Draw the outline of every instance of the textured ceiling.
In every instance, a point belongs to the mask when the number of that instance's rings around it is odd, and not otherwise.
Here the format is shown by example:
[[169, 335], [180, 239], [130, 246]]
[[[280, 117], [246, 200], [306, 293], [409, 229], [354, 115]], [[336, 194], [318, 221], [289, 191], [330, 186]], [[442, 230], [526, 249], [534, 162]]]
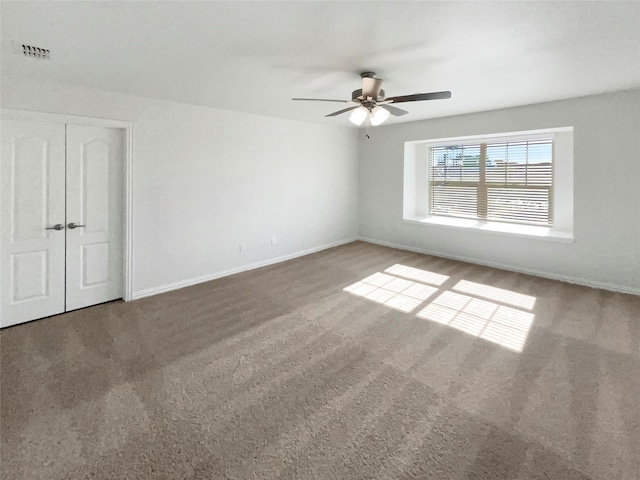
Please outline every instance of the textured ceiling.
[[[348, 126], [348, 115], [324, 119], [323, 115], [342, 108], [340, 104], [292, 102], [291, 97], [349, 98], [351, 91], [360, 87], [359, 71], [372, 70], [385, 80], [383, 87], [389, 96], [451, 89], [453, 99], [403, 104], [410, 114], [390, 122], [407, 121], [542, 102], [640, 86], [640, 1], [619, 2], [301, 2], [114, 2], [1, 2], [2, 39], [2, 74], [14, 80], [25, 77], [277, 117]], [[12, 42], [31, 44], [51, 49], [51, 61], [37, 61], [13, 53]]]

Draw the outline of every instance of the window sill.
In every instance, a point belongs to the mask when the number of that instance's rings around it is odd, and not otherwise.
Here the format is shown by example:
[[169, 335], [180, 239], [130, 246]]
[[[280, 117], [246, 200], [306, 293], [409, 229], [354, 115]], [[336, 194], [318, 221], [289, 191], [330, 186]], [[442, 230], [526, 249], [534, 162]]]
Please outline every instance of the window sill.
[[472, 230], [502, 235], [528, 238], [532, 238], [564, 243], [574, 243], [574, 238], [572, 233], [541, 226], [521, 225], [505, 223], [448, 217], [434, 216], [426, 217], [414, 217], [404, 218], [404, 222], [408, 223], [431, 226], [459, 229]]

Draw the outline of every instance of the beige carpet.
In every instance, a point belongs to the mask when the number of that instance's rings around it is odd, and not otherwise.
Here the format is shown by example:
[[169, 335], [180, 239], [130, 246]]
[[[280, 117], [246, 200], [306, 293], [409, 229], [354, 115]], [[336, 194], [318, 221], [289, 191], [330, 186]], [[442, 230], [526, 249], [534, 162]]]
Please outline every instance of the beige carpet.
[[593, 289], [357, 242], [301, 258], [131, 303], [114, 302], [3, 330], [1, 334], [1, 401], [2, 479], [38, 480], [77, 479], [459, 479], [640, 480], [640, 297]]

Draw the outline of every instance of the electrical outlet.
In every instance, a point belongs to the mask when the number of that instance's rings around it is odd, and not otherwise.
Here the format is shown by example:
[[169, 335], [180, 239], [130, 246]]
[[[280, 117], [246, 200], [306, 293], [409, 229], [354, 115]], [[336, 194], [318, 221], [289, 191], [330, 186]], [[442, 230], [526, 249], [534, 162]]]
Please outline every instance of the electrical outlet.
[[246, 247], [247, 247], [246, 243], [240, 243], [239, 246], [239, 252], [244, 252], [246, 251]]
[[272, 237], [271, 240], [271, 245], [274, 246], [278, 243], [278, 241], [276, 237]]

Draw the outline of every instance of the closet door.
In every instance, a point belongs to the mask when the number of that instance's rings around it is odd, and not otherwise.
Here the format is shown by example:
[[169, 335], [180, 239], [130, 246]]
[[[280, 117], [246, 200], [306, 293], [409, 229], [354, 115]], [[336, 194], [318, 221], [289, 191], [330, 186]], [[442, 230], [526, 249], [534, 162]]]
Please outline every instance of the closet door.
[[0, 326], [3, 327], [64, 312], [65, 306], [65, 125], [29, 121], [3, 120], [1, 136], [0, 197]]
[[124, 137], [122, 129], [66, 125], [67, 147], [67, 170], [66, 289], [66, 310], [72, 310], [116, 299], [122, 297], [123, 281], [122, 259], [123, 203], [123, 169]]

